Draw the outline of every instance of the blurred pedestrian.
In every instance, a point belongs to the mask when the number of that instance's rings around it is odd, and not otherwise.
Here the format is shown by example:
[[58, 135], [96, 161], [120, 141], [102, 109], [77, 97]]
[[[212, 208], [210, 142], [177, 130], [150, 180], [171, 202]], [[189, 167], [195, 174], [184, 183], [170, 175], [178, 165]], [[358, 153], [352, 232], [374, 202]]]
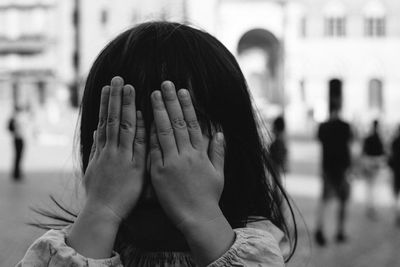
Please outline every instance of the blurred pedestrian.
[[400, 228], [400, 128], [399, 126], [397, 133], [392, 141], [391, 146], [391, 148], [389, 160], [389, 165], [393, 173], [393, 190], [395, 198], [395, 211], [396, 215], [395, 216], [396, 223]]
[[362, 162], [363, 176], [365, 177], [367, 186], [366, 196], [367, 212], [367, 216], [372, 219], [376, 218], [376, 208], [375, 199], [376, 201], [375, 193], [376, 183], [379, 172], [383, 164], [385, 154], [384, 147], [379, 131], [379, 121], [375, 119], [372, 123], [372, 127], [371, 132], [364, 140], [363, 145], [363, 157]]
[[322, 181], [323, 187], [321, 199], [317, 209], [317, 218], [315, 234], [315, 240], [318, 245], [324, 246], [326, 242], [324, 231], [324, 222], [326, 218], [327, 206], [329, 202], [332, 198], [337, 198], [339, 202], [337, 217], [336, 242], [344, 242], [347, 238], [345, 231], [346, 209], [350, 193], [350, 184], [348, 180], [347, 173], [351, 163], [350, 148], [350, 143], [352, 139], [352, 133], [350, 125], [340, 118], [340, 108], [341, 104], [340, 100], [333, 100], [330, 106], [330, 118], [319, 126], [318, 133], [318, 138], [322, 146]]
[[276, 169], [280, 172], [286, 172], [287, 170], [287, 156], [288, 152], [286, 143], [285, 130], [285, 123], [284, 118], [283, 116], [279, 116], [274, 120], [273, 125], [273, 138], [274, 138], [270, 146], [270, 154]]
[[16, 106], [13, 111], [13, 113], [8, 123], [8, 128], [11, 134], [13, 139], [14, 155], [14, 159], [11, 176], [14, 181], [20, 181], [23, 177], [23, 173], [21, 165], [24, 152], [25, 140], [25, 132], [27, 120], [26, 119], [26, 115], [23, 107], [19, 106]]

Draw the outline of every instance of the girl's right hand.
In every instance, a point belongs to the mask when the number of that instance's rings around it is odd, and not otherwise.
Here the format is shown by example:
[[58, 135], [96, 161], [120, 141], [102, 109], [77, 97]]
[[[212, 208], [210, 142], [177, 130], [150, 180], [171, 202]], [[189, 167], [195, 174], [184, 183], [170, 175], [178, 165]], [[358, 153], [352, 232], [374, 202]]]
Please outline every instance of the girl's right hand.
[[124, 85], [124, 80], [120, 77], [114, 77], [111, 82], [111, 86], [106, 86], [102, 88], [98, 127], [94, 135], [94, 140], [88, 166], [85, 175], [84, 180], [87, 197], [86, 208], [93, 207], [93, 210], [98, 210], [102, 215], [107, 214], [112, 219], [120, 223], [135, 206], [141, 193], [144, 181], [145, 167], [145, 151], [146, 147], [145, 142], [145, 129], [142, 115], [139, 110], [136, 113], [135, 100], [135, 91], [132, 85]]

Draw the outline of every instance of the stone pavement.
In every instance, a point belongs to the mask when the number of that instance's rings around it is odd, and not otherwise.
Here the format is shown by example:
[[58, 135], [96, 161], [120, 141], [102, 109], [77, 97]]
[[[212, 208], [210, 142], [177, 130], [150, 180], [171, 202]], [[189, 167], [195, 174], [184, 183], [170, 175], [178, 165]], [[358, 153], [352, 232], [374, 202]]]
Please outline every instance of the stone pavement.
[[[308, 197], [303, 195], [295, 194], [293, 198], [296, 206], [302, 217], [297, 213], [299, 232], [299, 242], [297, 251], [293, 259], [287, 266], [329, 267], [338, 266], [347, 267], [400, 266], [400, 228], [396, 228], [393, 223], [393, 217], [388, 206], [382, 205], [379, 211], [379, 218], [374, 221], [366, 219], [363, 203], [354, 201], [351, 206], [348, 227], [350, 238], [348, 243], [339, 245], [331, 241], [326, 248], [317, 248], [312, 239], [312, 231], [316, 202], [314, 196]], [[12, 183], [5, 173], [0, 173], [0, 266], [13, 266], [22, 257], [31, 242], [44, 232], [28, 226], [25, 223], [34, 221], [37, 217], [28, 207], [33, 206], [50, 207], [49, 203], [48, 194], [52, 193], [64, 200], [68, 205], [68, 200], [75, 197], [74, 192], [76, 179], [68, 172], [36, 172], [28, 173], [24, 182], [20, 183]], [[289, 175], [286, 184], [290, 184], [289, 189], [295, 186], [301, 178], [294, 175]], [[334, 223], [328, 225], [327, 235], [330, 239], [334, 233]], [[309, 177], [317, 189], [317, 178]], [[334, 221], [332, 215], [329, 221]]]
[[[299, 242], [297, 252], [288, 266], [329, 267], [339, 266], [344, 267], [400, 266], [400, 229], [394, 226], [391, 206], [392, 200], [389, 186], [390, 178], [387, 172], [383, 171], [379, 180], [377, 188], [379, 211], [379, 217], [373, 221], [366, 218], [364, 205], [365, 193], [365, 187], [363, 181], [357, 177], [353, 182], [352, 201], [349, 214], [348, 231], [350, 238], [348, 243], [341, 245], [335, 244], [332, 240], [326, 248], [317, 248], [312, 239], [312, 233], [314, 221], [314, 213], [320, 190], [316, 155], [319, 147], [314, 143], [308, 142], [292, 142], [291, 147], [292, 172], [284, 180], [286, 187], [291, 195], [298, 210], [297, 215], [297, 222], [299, 229]], [[25, 224], [39, 218], [28, 208], [34, 206], [51, 207], [48, 195], [52, 193], [59, 197], [67, 204], [71, 204], [76, 196], [76, 186], [77, 178], [72, 175], [72, 154], [70, 142], [54, 142], [50, 144], [41, 142], [32, 142], [27, 152], [25, 165], [26, 173], [26, 179], [21, 183], [14, 183], [10, 181], [8, 174], [8, 168], [10, 160], [10, 149], [6, 138], [0, 138], [0, 267], [14, 266], [24, 254], [30, 244], [44, 232]], [[327, 228], [327, 235], [331, 240], [335, 230], [334, 218], [331, 214]]]

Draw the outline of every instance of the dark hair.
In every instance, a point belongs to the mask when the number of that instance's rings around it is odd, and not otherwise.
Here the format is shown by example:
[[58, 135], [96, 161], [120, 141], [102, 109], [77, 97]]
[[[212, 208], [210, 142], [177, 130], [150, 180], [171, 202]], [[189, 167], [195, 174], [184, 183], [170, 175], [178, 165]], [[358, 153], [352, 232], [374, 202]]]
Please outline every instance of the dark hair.
[[[125, 82], [134, 86], [136, 91], [137, 108], [142, 111], [147, 130], [153, 120], [149, 95], [158, 88], [163, 80], [171, 80], [177, 88], [186, 88], [190, 91], [199, 120], [204, 130], [210, 133], [213, 128], [223, 131], [226, 144], [225, 171], [225, 181], [220, 203], [222, 211], [233, 228], [245, 226], [247, 222], [268, 219], [283, 231], [291, 239], [292, 249], [291, 257], [295, 249], [297, 241], [297, 233], [295, 219], [288, 198], [280, 184], [278, 174], [274, 171], [266, 148], [267, 144], [257, 119], [257, 115], [253, 108], [245, 79], [234, 56], [213, 36], [203, 31], [179, 23], [161, 22], [150, 22], [141, 24], [122, 33], [109, 43], [101, 52], [95, 61], [87, 78], [81, 106], [80, 139], [80, 152], [83, 174], [86, 169], [92, 144], [92, 136], [97, 127], [101, 89], [105, 85], [115, 76], [121, 76]], [[289, 207], [295, 230], [294, 237], [287, 222], [284, 208]]]

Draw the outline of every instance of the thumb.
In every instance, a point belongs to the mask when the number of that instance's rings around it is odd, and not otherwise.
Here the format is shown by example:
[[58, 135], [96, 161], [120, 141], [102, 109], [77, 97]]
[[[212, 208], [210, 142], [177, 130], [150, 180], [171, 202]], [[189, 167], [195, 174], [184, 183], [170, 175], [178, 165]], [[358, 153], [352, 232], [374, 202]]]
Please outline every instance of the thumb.
[[91, 161], [96, 151], [96, 137], [97, 131], [94, 131], [93, 134], [93, 141], [89, 157], [89, 162]]
[[224, 141], [224, 137], [222, 132], [217, 132], [213, 137], [210, 145], [209, 152], [209, 157], [211, 161], [211, 162], [220, 175], [223, 176], [224, 172], [224, 160], [225, 152]]

